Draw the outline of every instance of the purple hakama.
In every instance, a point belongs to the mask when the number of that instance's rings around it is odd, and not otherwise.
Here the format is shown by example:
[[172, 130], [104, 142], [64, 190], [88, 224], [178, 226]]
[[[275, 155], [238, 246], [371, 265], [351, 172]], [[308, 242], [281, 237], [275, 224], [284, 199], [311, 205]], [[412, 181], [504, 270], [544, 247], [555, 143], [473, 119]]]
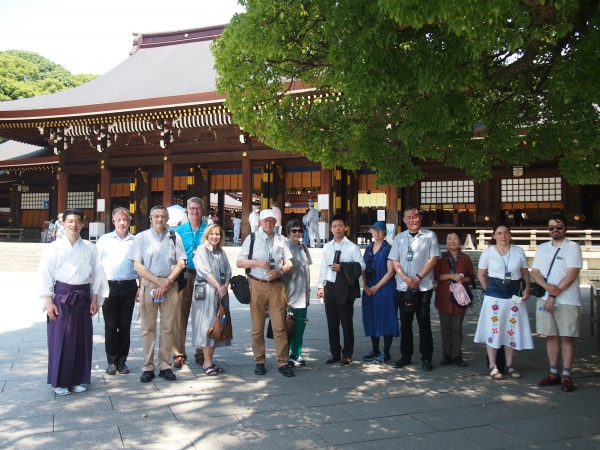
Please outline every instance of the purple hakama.
[[90, 290], [90, 284], [72, 285], [56, 281], [54, 289], [55, 294], [54, 301], [59, 313], [55, 322], [48, 317], [47, 322], [48, 346], [48, 376], [47, 381], [53, 388], [60, 387], [68, 387], [83, 384], [90, 384], [93, 337], [93, 328], [90, 310], [91, 301]]

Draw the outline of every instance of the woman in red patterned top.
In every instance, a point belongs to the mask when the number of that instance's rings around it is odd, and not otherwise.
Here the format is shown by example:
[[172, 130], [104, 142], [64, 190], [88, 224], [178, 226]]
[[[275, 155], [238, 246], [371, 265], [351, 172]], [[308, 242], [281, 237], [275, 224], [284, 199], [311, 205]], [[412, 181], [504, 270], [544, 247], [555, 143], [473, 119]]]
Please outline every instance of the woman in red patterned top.
[[452, 231], [447, 234], [446, 242], [448, 249], [442, 255], [434, 269], [434, 278], [437, 282], [435, 301], [435, 306], [439, 313], [441, 329], [443, 353], [443, 358], [440, 364], [444, 366], [454, 363], [462, 368], [466, 366], [462, 358], [461, 348], [463, 339], [462, 326], [466, 307], [456, 305], [450, 301], [450, 283], [461, 282], [468, 290], [468, 284], [472, 282], [475, 276], [472, 262], [469, 256], [463, 253], [460, 248], [461, 240], [459, 232]]

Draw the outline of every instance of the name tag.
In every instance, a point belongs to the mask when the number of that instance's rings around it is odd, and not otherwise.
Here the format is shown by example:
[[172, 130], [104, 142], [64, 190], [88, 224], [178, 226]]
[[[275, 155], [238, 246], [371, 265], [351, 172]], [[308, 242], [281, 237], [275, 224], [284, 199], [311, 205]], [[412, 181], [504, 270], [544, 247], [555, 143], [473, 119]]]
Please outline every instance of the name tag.
[[406, 260], [408, 261], [412, 261], [413, 259], [413, 251], [411, 250], [412, 251], [408, 251], [406, 256]]
[[197, 247], [194, 247], [192, 250], [192, 260], [195, 256], [195, 255]]

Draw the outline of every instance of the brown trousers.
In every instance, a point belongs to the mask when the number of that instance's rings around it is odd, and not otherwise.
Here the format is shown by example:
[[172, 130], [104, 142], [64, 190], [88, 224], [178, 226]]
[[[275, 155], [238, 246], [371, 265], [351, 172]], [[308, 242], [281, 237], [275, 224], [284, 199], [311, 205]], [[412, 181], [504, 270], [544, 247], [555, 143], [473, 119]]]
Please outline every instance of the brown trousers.
[[186, 287], [178, 293], [180, 307], [177, 312], [174, 324], [174, 331], [173, 354], [173, 358], [182, 357], [185, 361], [187, 357], [185, 346], [187, 329], [190, 314], [192, 299], [194, 288], [195, 276], [193, 272], [188, 275]]
[[156, 284], [146, 279], [142, 278], [141, 285], [141, 303], [140, 308], [142, 335], [142, 343], [144, 360], [142, 366], [142, 371], [155, 371], [155, 365], [153, 364], [156, 338], [156, 329], [158, 313], [160, 310], [160, 332], [159, 341], [158, 364], [159, 370], [171, 369], [170, 357], [173, 346], [174, 332], [173, 333], [175, 319], [179, 305], [179, 299], [176, 282], [165, 294], [165, 299], [164, 303], [153, 303], [149, 292], [158, 287]]
[[248, 279], [251, 297], [250, 307], [252, 327], [251, 331], [252, 341], [252, 348], [256, 364], [264, 364], [266, 360], [265, 353], [265, 335], [264, 331], [266, 316], [266, 308], [268, 307], [273, 332], [275, 349], [278, 367], [287, 366], [288, 346], [287, 334], [285, 328], [285, 315], [287, 302], [284, 283], [282, 282], [268, 283], [262, 283], [251, 278]]

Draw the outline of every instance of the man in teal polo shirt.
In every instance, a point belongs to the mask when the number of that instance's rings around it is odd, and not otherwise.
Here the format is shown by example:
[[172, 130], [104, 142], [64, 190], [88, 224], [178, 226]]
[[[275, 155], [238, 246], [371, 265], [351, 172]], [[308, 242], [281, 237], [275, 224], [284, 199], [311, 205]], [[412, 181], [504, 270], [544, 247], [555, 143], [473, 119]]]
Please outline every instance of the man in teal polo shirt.
[[[195, 270], [193, 259], [196, 249], [200, 245], [203, 233], [207, 225], [203, 220], [204, 204], [203, 200], [197, 197], [191, 197], [187, 202], [187, 212], [189, 221], [176, 228], [174, 231], [180, 235], [187, 257], [189, 273], [186, 287], [179, 292], [181, 306], [178, 317], [175, 320], [173, 349], [174, 361], [173, 368], [181, 368], [187, 358], [185, 347], [187, 329], [191, 306], [195, 277]], [[195, 356], [196, 362], [203, 364], [203, 354], [201, 349], [197, 349]]]

